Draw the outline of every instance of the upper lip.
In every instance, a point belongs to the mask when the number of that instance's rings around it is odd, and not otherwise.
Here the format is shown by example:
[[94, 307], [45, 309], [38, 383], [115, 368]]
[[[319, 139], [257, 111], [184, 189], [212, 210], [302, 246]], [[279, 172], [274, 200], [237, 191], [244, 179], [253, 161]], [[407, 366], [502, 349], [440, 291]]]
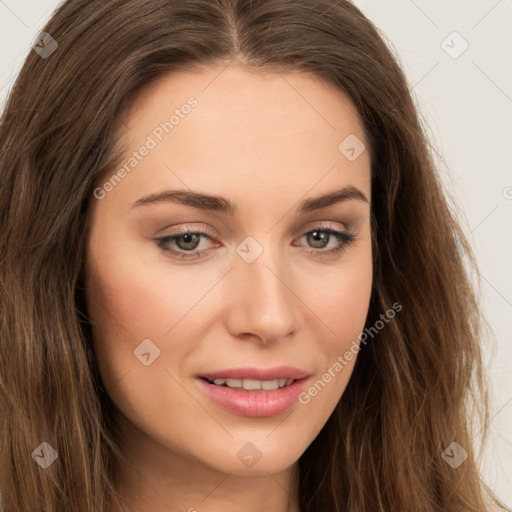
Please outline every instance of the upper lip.
[[202, 373], [198, 376], [211, 380], [219, 378], [233, 378], [244, 379], [244, 378], [264, 381], [268, 381], [282, 378], [298, 380], [308, 377], [309, 373], [307, 371], [291, 366], [276, 366], [278, 367], [268, 368], [245, 367], [231, 368], [212, 372]]

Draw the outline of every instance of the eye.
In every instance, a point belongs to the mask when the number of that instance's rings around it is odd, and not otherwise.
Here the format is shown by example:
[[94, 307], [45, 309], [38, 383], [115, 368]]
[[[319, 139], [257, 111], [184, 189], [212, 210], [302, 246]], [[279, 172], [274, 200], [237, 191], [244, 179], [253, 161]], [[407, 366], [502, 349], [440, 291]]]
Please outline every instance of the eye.
[[[213, 240], [213, 233], [208, 231], [194, 230], [190, 227], [185, 227], [171, 235], [155, 239], [157, 246], [165, 253], [174, 258], [182, 260], [186, 259], [201, 258], [210, 252], [212, 248], [201, 250], [197, 250], [201, 243], [202, 239], [206, 239]], [[327, 226], [318, 226], [307, 232], [300, 239], [305, 238], [307, 244], [311, 246], [305, 249], [306, 253], [315, 256], [321, 257], [338, 255], [357, 239], [355, 235], [346, 231], [335, 229], [331, 225]], [[332, 240], [336, 243], [334, 247], [326, 248]], [[294, 241], [293, 245], [297, 245]]]
[[[195, 252], [203, 238], [210, 239], [212, 238], [213, 234], [206, 230], [205, 231], [193, 230], [188, 227], [186, 227], [171, 235], [164, 237], [158, 238], [155, 240], [159, 248], [164, 252], [178, 259], [184, 259], [199, 258], [208, 253], [210, 250], [204, 250]], [[174, 250], [171, 246], [173, 244], [180, 250]]]
[[[305, 249], [307, 253], [316, 256], [324, 257], [325, 256], [335, 256], [339, 254], [347, 248], [352, 243], [357, 239], [354, 234], [327, 226], [318, 226], [304, 234], [301, 238], [306, 238], [307, 242], [311, 247]], [[328, 249], [325, 249], [333, 239], [336, 244], [335, 246]]]

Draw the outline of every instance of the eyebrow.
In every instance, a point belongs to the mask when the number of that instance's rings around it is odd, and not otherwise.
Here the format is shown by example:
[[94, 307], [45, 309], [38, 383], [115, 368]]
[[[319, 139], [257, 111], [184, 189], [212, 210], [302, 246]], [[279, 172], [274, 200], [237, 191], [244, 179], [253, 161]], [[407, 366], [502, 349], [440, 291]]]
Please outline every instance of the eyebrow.
[[[132, 207], [137, 207], [164, 202], [172, 202], [196, 208], [201, 210], [212, 211], [226, 214], [232, 216], [237, 214], [238, 210], [237, 205], [220, 196], [201, 193], [185, 190], [168, 190], [143, 196], [133, 203]], [[369, 203], [365, 195], [356, 187], [349, 185], [326, 194], [304, 200], [299, 204], [297, 209], [301, 214], [326, 208], [350, 200], [358, 200]]]

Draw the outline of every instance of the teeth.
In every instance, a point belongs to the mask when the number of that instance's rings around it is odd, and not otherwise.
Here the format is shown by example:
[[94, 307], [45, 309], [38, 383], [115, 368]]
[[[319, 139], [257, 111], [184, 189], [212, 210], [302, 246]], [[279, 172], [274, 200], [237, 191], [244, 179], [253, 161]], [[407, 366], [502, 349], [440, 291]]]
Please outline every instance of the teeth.
[[[242, 386], [244, 389], [251, 390], [257, 390], [262, 388], [263, 381], [260, 381], [252, 379], [243, 379]], [[276, 381], [268, 381], [268, 382], [272, 383]]]
[[262, 381], [261, 384], [261, 389], [271, 391], [271, 390], [275, 390], [279, 388], [279, 380], [277, 379], [278, 380], [268, 381]]
[[230, 378], [226, 379], [226, 385], [229, 387], [237, 388], [242, 387], [242, 383], [243, 383], [242, 379], [237, 379]]
[[270, 391], [287, 386], [293, 383], [294, 379], [285, 379], [285, 378], [268, 381], [263, 381], [252, 379], [242, 379], [226, 378], [228, 379], [217, 378], [212, 381], [215, 385], [233, 388], [242, 388], [246, 390], [263, 390]]

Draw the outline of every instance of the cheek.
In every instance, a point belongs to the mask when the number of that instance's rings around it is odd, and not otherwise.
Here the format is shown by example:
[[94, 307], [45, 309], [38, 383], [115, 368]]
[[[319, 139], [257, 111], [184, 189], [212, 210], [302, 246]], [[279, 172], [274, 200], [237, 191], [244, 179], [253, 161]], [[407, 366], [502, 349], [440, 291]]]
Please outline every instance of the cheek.
[[326, 352], [332, 355], [346, 348], [363, 330], [367, 315], [372, 288], [372, 260], [371, 247], [368, 242], [359, 247], [357, 252], [347, 253], [347, 258], [342, 260], [341, 264], [325, 274], [320, 270], [314, 275], [309, 276], [304, 293], [307, 298], [308, 305], [318, 316], [325, 329], [330, 335], [325, 338], [325, 346]]
[[88, 293], [91, 315], [98, 324], [98, 340], [102, 339], [104, 343], [115, 342], [118, 347], [129, 343], [132, 352], [137, 345], [147, 338], [160, 340], [179, 318], [186, 313], [187, 306], [198, 299], [194, 293], [194, 288], [179, 269], [174, 270], [168, 265], [162, 264], [161, 258], [155, 259], [155, 251], [150, 245], [154, 241], [134, 242], [130, 238], [134, 236], [123, 224], [115, 225], [102, 220], [109, 217], [115, 218], [112, 212], [106, 210], [99, 215], [89, 243], [86, 289]]
[[314, 349], [317, 353], [320, 361], [317, 374], [310, 381], [298, 400], [315, 419], [312, 435], [316, 435], [328, 419], [346, 388], [358, 356], [360, 344], [359, 337], [365, 326], [372, 289], [372, 263], [370, 246], [368, 246], [347, 260], [329, 276], [316, 279], [316, 288], [312, 278], [303, 284], [311, 290], [307, 295], [307, 305], [317, 316], [318, 333], [325, 333], [316, 336]]
[[86, 280], [89, 315], [93, 323], [93, 336], [96, 358], [102, 380], [109, 396], [126, 417], [144, 432], [150, 432], [152, 437], [166, 443], [164, 433], [170, 433], [172, 439], [180, 439], [186, 432], [174, 426], [173, 414], [190, 408], [190, 400], [180, 383], [186, 370], [182, 364], [193, 350], [192, 344], [182, 342], [188, 335], [182, 331], [164, 336], [186, 313], [189, 303], [198, 297], [187, 298], [187, 289], [172, 276], [155, 275], [154, 266], [146, 265], [132, 257], [117, 254], [112, 250], [109, 260], [104, 260], [96, 275]]
[[314, 301], [326, 325], [334, 336], [332, 341], [345, 339], [359, 333], [366, 319], [371, 291], [372, 284], [371, 267], [367, 270], [362, 266], [347, 271], [333, 279], [324, 281], [323, 289], [317, 291], [314, 295], [309, 294], [309, 300]]
[[[87, 256], [87, 268], [85, 284], [88, 312], [92, 323], [93, 339], [99, 370], [106, 387], [114, 389], [122, 379], [131, 381], [135, 373], [154, 367], [144, 365], [134, 352], [144, 340], [161, 339], [164, 321], [169, 310], [170, 290], [164, 286], [158, 286], [152, 276], [152, 265], [138, 260], [132, 246], [127, 243], [119, 229], [110, 229], [102, 223], [101, 215], [91, 234]], [[151, 360], [159, 361], [156, 357], [159, 349], [152, 347]], [[147, 378], [140, 374], [139, 385], [142, 386]], [[132, 373], [129, 378], [123, 379], [128, 373]]]

